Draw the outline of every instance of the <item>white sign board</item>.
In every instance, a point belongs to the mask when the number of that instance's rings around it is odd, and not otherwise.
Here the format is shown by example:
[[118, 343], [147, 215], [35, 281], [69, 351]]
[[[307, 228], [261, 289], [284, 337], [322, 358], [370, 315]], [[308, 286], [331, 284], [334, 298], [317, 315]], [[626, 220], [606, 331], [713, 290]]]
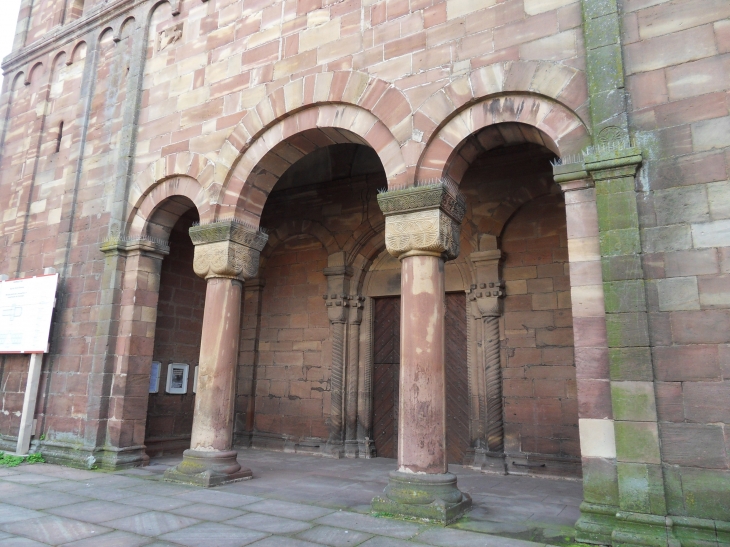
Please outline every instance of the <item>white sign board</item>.
[[58, 274], [53, 274], [0, 282], [0, 353], [45, 353], [47, 348], [58, 280]]

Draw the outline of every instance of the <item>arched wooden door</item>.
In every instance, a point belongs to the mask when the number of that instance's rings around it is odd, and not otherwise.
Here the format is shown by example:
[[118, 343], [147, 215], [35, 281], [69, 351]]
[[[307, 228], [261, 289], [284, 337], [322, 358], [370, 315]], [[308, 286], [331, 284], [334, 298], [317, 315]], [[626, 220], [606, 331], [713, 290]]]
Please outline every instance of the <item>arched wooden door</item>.
[[[398, 387], [400, 356], [400, 296], [374, 299], [373, 331], [373, 435], [376, 452], [379, 457], [397, 458]], [[446, 409], [447, 413], [446, 434], [447, 453], [449, 463], [461, 464], [469, 446], [469, 417], [466, 323], [466, 294], [460, 293], [446, 293], [445, 343], [446, 355]]]

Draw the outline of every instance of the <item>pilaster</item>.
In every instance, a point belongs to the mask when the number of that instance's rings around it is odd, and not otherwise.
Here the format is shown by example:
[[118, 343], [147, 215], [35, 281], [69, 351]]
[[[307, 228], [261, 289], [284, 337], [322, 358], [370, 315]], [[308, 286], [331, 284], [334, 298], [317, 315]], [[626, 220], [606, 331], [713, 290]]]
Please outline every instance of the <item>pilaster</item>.
[[475, 334], [477, 350], [477, 364], [474, 376], [475, 386], [471, 387], [478, 405], [478, 425], [473, 434], [474, 465], [478, 465], [482, 470], [505, 474], [503, 407], [500, 338], [500, 320], [503, 310], [504, 285], [499, 276], [499, 266], [502, 255], [494, 240], [494, 249], [477, 251], [470, 254], [469, 259], [473, 267], [475, 281], [467, 292], [467, 298], [470, 304], [469, 311], [475, 322]]

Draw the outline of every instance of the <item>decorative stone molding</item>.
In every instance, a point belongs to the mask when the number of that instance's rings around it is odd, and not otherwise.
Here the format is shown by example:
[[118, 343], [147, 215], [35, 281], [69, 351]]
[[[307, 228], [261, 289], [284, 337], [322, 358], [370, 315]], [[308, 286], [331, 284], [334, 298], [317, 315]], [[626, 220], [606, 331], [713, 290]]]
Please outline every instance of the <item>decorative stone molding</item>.
[[154, 238], [126, 238], [122, 236], [108, 238], [100, 246], [100, 250], [106, 255], [117, 255], [121, 254], [126, 256], [131, 254], [138, 253], [161, 258], [169, 254], [170, 250], [169, 245], [164, 241]]
[[220, 221], [210, 224], [191, 227], [189, 231], [190, 236], [195, 246], [193, 269], [198, 276], [208, 279], [217, 277], [222, 278], [237, 279], [243, 281], [255, 277], [258, 273], [260, 253], [268, 240], [268, 235], [250, 226], [234, 221]]
[[434, 184], [393, 190], [378, 195], [378, 203], [385, 217], [386, 247], [391, 254], [399, 259], [414, 255], [439, 255], [448, 260], [458, 257], [460, 246], [460, 225], [466, 211], [466, 200], [449, 182], [439, 182]]

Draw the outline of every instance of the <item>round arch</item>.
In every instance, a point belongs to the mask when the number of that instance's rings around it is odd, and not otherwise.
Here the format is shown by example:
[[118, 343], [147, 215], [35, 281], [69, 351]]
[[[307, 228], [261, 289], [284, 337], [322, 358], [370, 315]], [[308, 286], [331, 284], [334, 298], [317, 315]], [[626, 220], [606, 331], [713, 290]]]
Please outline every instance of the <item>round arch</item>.
[[388, 127], [376, 116], [364, 108], [349, 104], [330, 104], [313, 106], [297, 112], [274, 124], [247, 147], [234, 166], [226, 183], [222, 189], [216, 217], [236, 217], [258, 226], [262, 210], [269, 193], [279, 179], [290, 166], [310, 152], [322, 147], [347, 142], [369, 146], [379, 155], [389, 184], [397, 183], [406, 177], [405, 161], [398, 141]]
[[[508, 144], [530, 142], [540, 144], [551, 150], [559, 157], [578, 153], [591, 142], [588, 129], [579, 116], [561, 104], [543, 97], [526, 94], [513, 93], [488, 98], [465, 108], [435, 132], [419, 159], [416, 171], [416, 179], [421, 180], [448, 177], [458, 183], [468, 167], [470, 160], [468, 139], [486, 128], [500, 124], [507, 130], [499, 131], [504, 142]], [[488, 139], [482, 139], [483, 149], [489, 149]]]
[[190, 208], [190, 202], [194, 205], [198, 212], [201, 222], [212, 221], [212, 212], [207, 193], [197, 180], [187, 175], [172, 175], [151, 186], [136, 202], [129, 216], [127, 237], [132, 239], [149, 236], [167, 241], [170, 232], [179, 218]]

